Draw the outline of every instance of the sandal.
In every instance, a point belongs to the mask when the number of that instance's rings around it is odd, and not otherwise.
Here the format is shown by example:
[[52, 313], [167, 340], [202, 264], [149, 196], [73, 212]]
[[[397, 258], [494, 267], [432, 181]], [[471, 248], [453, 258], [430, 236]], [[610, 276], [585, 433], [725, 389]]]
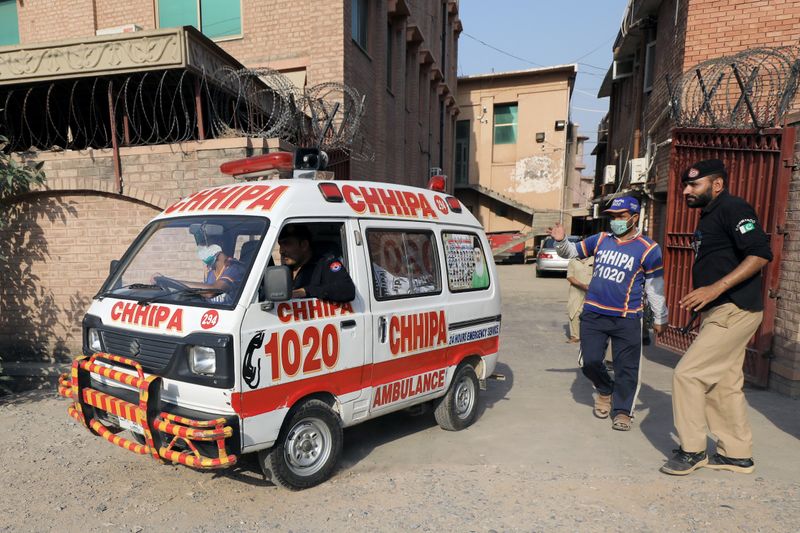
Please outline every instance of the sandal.
[[625, 414], [620, 413], [615, 416], [613, 420], [612, 429], [620, 431], [629, 431], [632, 426], [632, 421], [631, 417]]
[[598, 394], [595, 400], [593, 412], [594, 416], [598, 418], [603, 419], [608, 418], [611, 408], [611, 395]]

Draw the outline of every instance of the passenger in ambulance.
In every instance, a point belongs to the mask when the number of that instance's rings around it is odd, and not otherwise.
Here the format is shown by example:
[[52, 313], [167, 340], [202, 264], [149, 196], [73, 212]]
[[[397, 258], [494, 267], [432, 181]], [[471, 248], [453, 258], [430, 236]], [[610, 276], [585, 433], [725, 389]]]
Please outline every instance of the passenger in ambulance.
[[293, 278], [292, 298], [317, 298], [321, 300], [336, 302], [351, 302], [355, 297], [355, 285], [344, 266], [342, 258], [330, 252], [315, 253], [311, 231], [305, 224], [290, 224], [283, 228], [278, 239], [279, 251], [282, 265], [286, 265], [291, 269]]

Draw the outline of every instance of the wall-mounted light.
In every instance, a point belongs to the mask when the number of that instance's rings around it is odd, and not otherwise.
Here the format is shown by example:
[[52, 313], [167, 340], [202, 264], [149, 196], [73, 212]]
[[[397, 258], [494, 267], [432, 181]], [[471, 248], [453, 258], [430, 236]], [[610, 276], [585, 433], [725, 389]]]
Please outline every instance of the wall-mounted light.
[[535, 135], [535, 139], [537, 143], [544, 143], [545, 141], [545, 132], [537, 132]]
[[566, 121], [564, 120], [556, 120], [555, 123], [554, 127], [556, 131], [561, 131], [565, 129], [566, 125]]

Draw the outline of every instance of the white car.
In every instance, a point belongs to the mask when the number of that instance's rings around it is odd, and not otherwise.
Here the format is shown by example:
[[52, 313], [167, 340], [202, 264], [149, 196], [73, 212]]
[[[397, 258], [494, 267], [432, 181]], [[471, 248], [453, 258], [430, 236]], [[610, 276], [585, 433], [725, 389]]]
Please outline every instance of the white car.
[[[543, 242], [538, 251], [536, 258], [536, 277], [542, 277], [551, 273], [566, 273], [569, 260], [559, 256], [555, 248], [555, 240], [551, 237], [547, 237]], [[570, 235], [567, 240], [577, 243], [581, 240], [581, 237]]]

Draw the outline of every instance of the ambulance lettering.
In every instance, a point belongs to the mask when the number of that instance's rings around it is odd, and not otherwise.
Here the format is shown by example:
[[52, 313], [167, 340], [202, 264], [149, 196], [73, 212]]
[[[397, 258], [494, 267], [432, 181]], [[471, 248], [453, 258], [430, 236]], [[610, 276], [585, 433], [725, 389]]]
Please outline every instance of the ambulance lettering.
[[[273, 384], [286, 377], [293, 377], [299, 374], [304, 376], [335, 368], [338, 362], [340, 349], [339, 331], [334, 324], [327, 324], [321, 330], [316, 327], [307, 327], [301, 331], [290, 329], [280, 332], [273, 332], [264, 345], [264, 356], [270, 359]], [[252, 361], [248, 362], [252, 368]]]
[[366, 213], [394, 216], [437, 219], [438, 217], [424, 193], [363, 186], [344, 185], [341, 190], [345, 201], [354, 211], [361, 214]]
[[193, 194], [171, 205], [165, 210], [166, 214], [177, 212], [189, 212], [209, 210], [234, 210], [245, 204], [244, 209], [250, 210], [259, 209], [266, 211], [270, 210], [287, 189], [288, 185], [281, 185], [277, 186], [256, 184], [256, 185], [222, 187], [203, 190]]
[[280, 303], [277, 307], [277, 314], [278, 318], [281, 322], [288, 323], [294, 321], [302, 321], [323, 318], [328, 318], [353, 314], [353, 309], [351, 303], [342, 303], [326, 302], [316, 299], [311, 299], [285, 303]]
[[444, 310], [407, 315], [393, 315], [389, 322], [389, 346], [393, 356], [438, 348], [436, 347], [447, 344], [447, 324]]
[[446, 369], [440, 369], [407, 378], [382, 385], [374, 389], [374, 394], [372, 408], [382, 407], [400, 401], [410, 399], [423, 394], [443, 389], [445, 386], [445, 377]]
[[165, 325], [168, 331], [182, 332], [182, 318], [183, 310], [180, 308], [173, 310], [166, 306], [152, 305], [142, 306], [132, 302], [128, 303], [116, 302], [112, 307], [110, 314], [112, 321], [158, 329]]

